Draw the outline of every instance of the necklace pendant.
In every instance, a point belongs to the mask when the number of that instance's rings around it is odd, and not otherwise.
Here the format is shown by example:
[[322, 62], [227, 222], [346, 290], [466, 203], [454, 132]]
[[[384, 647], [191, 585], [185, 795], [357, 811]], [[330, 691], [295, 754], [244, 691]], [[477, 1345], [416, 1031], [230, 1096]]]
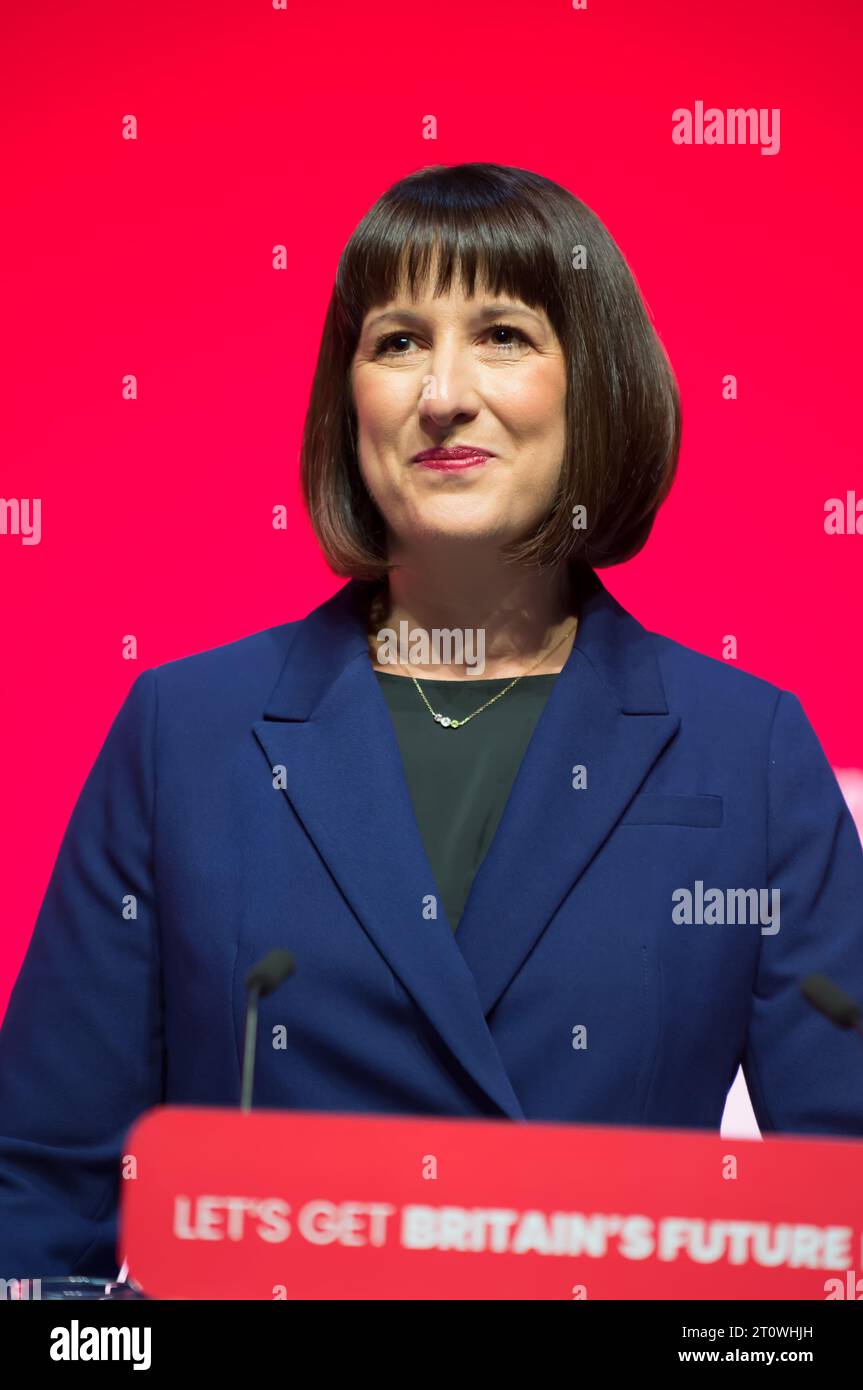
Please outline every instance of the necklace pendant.
[[449, 727], [452, 722], [449, 717], [445, 716], [440, 716], [440, 722], [443, 727]]
[[451, 719], [450, 723], [450, 727], [455, 728], [459, 727], [461, 721], [457, 719]]

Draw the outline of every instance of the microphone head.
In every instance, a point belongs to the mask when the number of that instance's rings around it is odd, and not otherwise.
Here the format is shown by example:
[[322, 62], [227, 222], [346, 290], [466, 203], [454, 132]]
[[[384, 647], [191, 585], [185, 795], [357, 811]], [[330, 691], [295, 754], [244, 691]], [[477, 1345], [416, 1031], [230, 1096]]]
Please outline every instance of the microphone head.
[[806, 1000], [838, 1026], [848, 1028], [855, 1026], [861, 1020], [861, 1009], [855, 1000], [826, 976], [821, 974], [810, 974], [801, 982], [801, 990]]
[[272, 951], [252, 968], [246, 977], [245, 984], [247, 993], [255, 991], [262, 997], [267, 996], [295, 971], [295, 959], [292, 951], [282, 948], [277, 948]]

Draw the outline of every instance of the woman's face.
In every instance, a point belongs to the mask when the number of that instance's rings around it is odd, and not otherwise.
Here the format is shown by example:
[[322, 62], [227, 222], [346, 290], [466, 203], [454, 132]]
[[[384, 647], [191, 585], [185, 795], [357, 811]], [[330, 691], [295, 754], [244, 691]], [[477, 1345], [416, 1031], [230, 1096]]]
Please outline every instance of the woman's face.
[[[352, 387], [358, 423], [360, 472], [393, 537], [402, 546], [443, 539], [505, 544], [529, 533], [549, 510], [561, 470], [565, 443], [566, 365], [562, 348], [545, 313], [521, 303], [479, 292], [468, 300], [459, 286], [446, 296], [396, 300], [367, 312], [352, 365]], [[489, 453], [482, 464], [458, 468], [425, 466], [416, 460], [417, 453], [468, 445]]]

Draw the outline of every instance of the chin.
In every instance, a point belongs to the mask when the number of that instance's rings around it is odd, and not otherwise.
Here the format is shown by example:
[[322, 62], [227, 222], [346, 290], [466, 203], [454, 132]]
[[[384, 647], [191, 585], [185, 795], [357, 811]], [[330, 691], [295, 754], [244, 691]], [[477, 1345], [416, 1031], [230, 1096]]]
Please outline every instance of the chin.
[[416, 539], [426, 544], [433, 542], [440, 545], [464, 546], [473, 545], [504, 545], [515, 539], [508, 528], [498, 526], [477, 524], [456, 526], [436, 525], [429, 525], [416, 534]]

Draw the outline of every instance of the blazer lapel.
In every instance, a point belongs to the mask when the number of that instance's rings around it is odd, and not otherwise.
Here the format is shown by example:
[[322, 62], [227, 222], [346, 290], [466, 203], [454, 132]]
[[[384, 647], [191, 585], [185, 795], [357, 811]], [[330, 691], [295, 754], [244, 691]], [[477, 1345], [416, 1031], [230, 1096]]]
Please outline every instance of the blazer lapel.
[[[669, 714], [656, 658], [645, 630], [612, 597], [592, 570], [580, 580], [580, 621], [575, 644], [536, 726], [493, 841], [475, 878], [456, 937], [443, 917], [431, 922], [422, 916], [423, 898], [432, 894], [442, 900], [416, 824], [392, 722], [368, 656], [365, 632], [369, 585], [352, 580], [296, 626], [284, 667], [261, 720], [252, 727], [271, 767], [285, 765], [287, 797], [362, 926], [465, 1071], [507, 1117], [525, 1118], [485, 1019], [679, 727], [679, 717]], [[572, 768], [581, 763], [587, 768], [587, 791], [572, 788]], [[430, 728], [430, 737], [461, 737]]]
[[270, 765], [286, 767], [286, 795], [360, 923], [465, 1071], [503, 1113], [516, 1120], [524, 1117], [479, 1005], [476, 983], [444, 916], [435, 921], [423, 918], [423, 898], [430, 894], [442, 902], [415, 820], [394, 729], [367, 653], [365, 608], [369, 586], [353, 580], [297, 625], [282, 673], [261, 719], [252, 727]]
[[[457, 932], [460, 948], [474, 976], [484, 1013], [489, 1014], [562, 902], [578, 880], [680, 725], [680, 717], [669, 713], [657, 659], [646, 630], [620, 606], [591, 569], [581, 577], [580, 620], [574, 645], [534, 730], [494, 838], [474, 880]], [[573, 768], [586, 768], [587, 788], [573, 789]]]

